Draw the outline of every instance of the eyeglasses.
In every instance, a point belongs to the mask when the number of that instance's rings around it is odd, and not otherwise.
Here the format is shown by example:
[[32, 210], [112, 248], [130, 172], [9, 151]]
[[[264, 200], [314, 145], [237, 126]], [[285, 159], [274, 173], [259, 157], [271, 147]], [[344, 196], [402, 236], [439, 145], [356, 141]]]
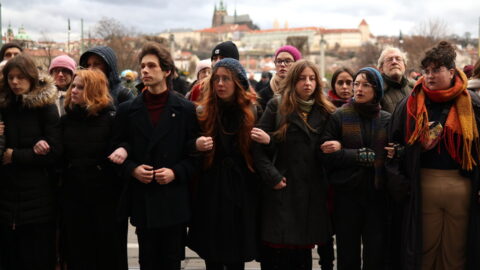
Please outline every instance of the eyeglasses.
[[353, 82], [352, 80], [338, 80], [337, 79], [336, 84], [341, 86], [345, 84], [348, 86], [351, 86]]
[[353, 84], [354, 88], [357, 88], [361, 86], [363, 88], [372, 88], [373, 86], [373, 85], [369, 83], [365, 83], [355, 82]]
[[403, 60], [403, 58], [399, 56], [394, 56], [390, 57], [385, 58], [384, 62], [385, 61], [387, 63], [391, 63], [395, 60], [397, 62], [402, 62]]
[[437, 75], [441, 72], [445, 70], [449, 70], [447, 68], [442, 66], [443, 67], [434, 68], [430, 69], [426, 69], [422, 70], [422, 74], [425, 76], [433, 75]]
[[277, 59], [274, 62], [277, 66], [281, 66], [282, 64], [286, 66], [289, 66], [294, 62], [296, 61], [289, 59]]
[[218, 82], [223, 81], [224, 83], [228, 82], [232, 80], [231, 77], [227, 76], [220, 76], [216, 75], [212, 77], [213, 82], [216, 83], [220, 83]]
[[69, 69], [65, 68], [57, 67], [59, 68], [56, 68], [52, 69], [51, 73], [55, 75], [60, 73], [60, 72], [65, 75], [66, 74], [71, 74], [71, 71]]

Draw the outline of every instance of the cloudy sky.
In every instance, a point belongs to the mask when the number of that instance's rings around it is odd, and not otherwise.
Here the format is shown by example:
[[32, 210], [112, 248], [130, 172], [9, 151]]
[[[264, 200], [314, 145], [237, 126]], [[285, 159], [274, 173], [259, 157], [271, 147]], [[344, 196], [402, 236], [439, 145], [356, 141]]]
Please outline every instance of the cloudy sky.
[[[362, 19], [366, 19], [374, 35], [398, 35], [400, 29], [405, 35], [414, 32], [420, 23], [429, 20], [444, 20], [448, 26], [447, 32], [462, 36], [469, 31], [473, 37], [478, 37], [480, 1], [476, 0], [367, 0], [240, 0], [224, 0], [231, 16], [236, 5], [237, 14], [249, 14], [252, 20], [262, 29], [272, 28], [274, 20], [278, 20], [282, 27], [287, 20], [289, 27], [300, 27], [311, 26], [331, 28], [356, 28]], [[72, 40], [80, 38], [80, 18], [84, 19], [85, 34], [90, 30], [94, 33], [95, 24], [103, 17], [114, 18], [126, 26], [142, 33], [151, 34], [174, 28], [188, 28], [199, 29], [210, 27], [214, 4], [220, 0], [76, 0], [0, 0], [2, 7], [2, 31], [5, 32], [10, 22], [16, 35], [19, 26], [23, 25], [34, 40], [46, 38], [65, 42], [67, 38], [67, 19], [71, 18]]]

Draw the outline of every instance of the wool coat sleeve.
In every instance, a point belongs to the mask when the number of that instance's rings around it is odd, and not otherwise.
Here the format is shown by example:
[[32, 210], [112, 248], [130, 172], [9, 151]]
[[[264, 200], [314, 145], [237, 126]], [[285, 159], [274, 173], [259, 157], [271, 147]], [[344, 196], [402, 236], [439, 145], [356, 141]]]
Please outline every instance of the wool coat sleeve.
[[[327, 154], [325, 153], [321, 154], [322, 161], [327, 170], [341, 169], [344, 168], [350, 168], [357, 165], [357, 149], [353, 149], [345, 148], [341, 145], [341, 149], [335, 152]], [[322, 144], [327, 141], [338, 141], [342, 144], [342, 129], [341, 110], [337, 110], [330, 118], [321, 139]]]
[[[403, 157], [386, 160], [385, 166], [387, 174], [387, 182], [386, 184], [389, 191], [393, 198], [397, 201], [403, 201], [408, 195], [410, 188], [410, 180], [407, 176], [405, 171], [403, 159], [405, 155]], [[410, 147], [406, 147], [405, 139], [406, 106], [407, 99], [405, 97], [396, 107], [391, 117], [388, 130], [388, 143], [397, 143], [403, 146], [407, 148], [405, 151], [411, 151]]]
[[120, 147], [124, 147], [128, 155], [124, 163], [119, 166], [113, 166], [116, 170], [118, 175], [124, 178], [127, 178], [131, 176], [134, 169], [140, 165], [136, 162], [129, 158], [131, 154], [131, 149], [127, 138], [129, 133], [128, 116], [130, 104], [129, 102], [125, 102], [119, 106], [114, 118], [112, 130], [113, 132], [111, 145], [111, 149], [114, 150]]
[[198, 154], [196, 150], [196, 145], [195, 145], [197, 137], [199, 136], [200, 130], [196, 114], [196, 110], [193, 104], [189, 104], [187, 112], [187, 120], [186, 137], [184, 151], [184, 159], [183, 159], [171, 168], [175, 174], [175, 180], [173, 181], [187, 182], [191, 179], [200, 166], [200, 159]]
[[278, 103], [277, 105], [277, 100], [271, 100], [268, 104], [258, 124], [258, 127], [268, 133], [271, 137], [270, 143], [269, 145], [265, 145], [254, 143], [253, 148], [253, 153], [254, 163], [256, 168], [262, 179], [266, 185], [272, 188], [280, 182], [284, 176], [280, 173], [273, 163], [273, 156], [275, 152], [278, 143], [273, 135], [276, 130], [276, 118]]
[[50, 104], [38, 110], [43, 131], [43, 136], [36, 141], [45, 140], [49, 144], [50, 150], [48, 154], [44, 155], [38, 155], [34, 153], [33, 146], [26, 148], [13, 148], [12, 163], [24, 165], [49, 165], [53, 164], [59, 160], [62, 154], [61, 134], [61, 130], [58, 110], [55, 104]]

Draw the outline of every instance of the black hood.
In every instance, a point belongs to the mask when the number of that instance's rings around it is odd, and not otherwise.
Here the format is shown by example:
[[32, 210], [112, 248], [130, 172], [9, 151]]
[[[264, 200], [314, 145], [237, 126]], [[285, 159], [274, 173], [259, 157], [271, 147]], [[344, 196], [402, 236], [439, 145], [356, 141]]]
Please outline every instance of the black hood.
[[107, 72], [107, 76], [109, 83], [110, 88], [115, 88], [116, 85], [120, 83], [119, 75], [117, 69], [117, 60], [116, 55], [112, 48], [105, 46], [97, 46], [88, 50], [81, 55], [80, 60], [80, 66], [86, 67], [88, 59], [90, 55], [95, 54], [99, 56], [106, 62], [108, 71]]

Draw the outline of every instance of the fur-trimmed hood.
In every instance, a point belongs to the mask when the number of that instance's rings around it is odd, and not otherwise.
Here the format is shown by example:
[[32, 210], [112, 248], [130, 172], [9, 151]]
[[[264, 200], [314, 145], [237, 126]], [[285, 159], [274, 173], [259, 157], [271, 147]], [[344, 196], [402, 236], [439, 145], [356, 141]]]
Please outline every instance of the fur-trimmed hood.
[[[57, 99], [58, 95], [57, 89], [54, 83], [54, 79], [50, 76], [44, 73], [40, 73], [38, 86], [34, 89], [25, 94], [21, 95], [21, 103], [24, 107], [29, 108], [36, 108], [43, 107], [50, 104], [55, 104]], [[14, 96], [12, 92], [4, 87], [3, 86], [0, 92], [0, 107], [4, 108], [9, 104]]]

